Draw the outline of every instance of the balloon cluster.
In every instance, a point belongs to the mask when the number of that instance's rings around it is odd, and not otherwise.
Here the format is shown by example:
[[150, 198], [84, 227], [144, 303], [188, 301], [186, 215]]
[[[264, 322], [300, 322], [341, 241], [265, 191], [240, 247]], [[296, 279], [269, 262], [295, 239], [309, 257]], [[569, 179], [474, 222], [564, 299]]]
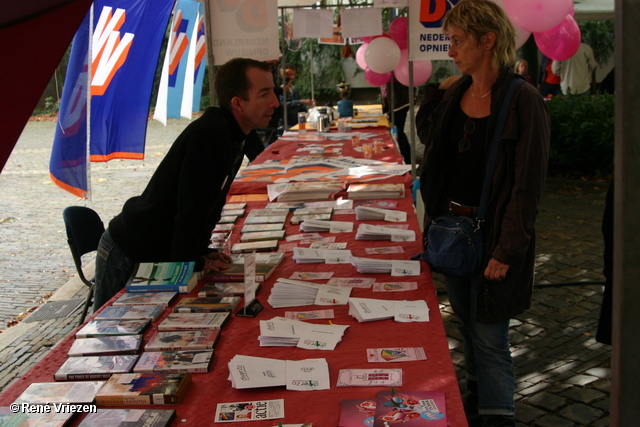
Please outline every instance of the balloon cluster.
[[558, 61], [565, 60], [573, 56], [577, 51], [580, 45], [581, 39], [580, 29], [574, 18], [574, 9], [573, 0], [493, 0], [501, 6], [518, 30], [533, 33], [538, 48], [545, 56]]
[[[365, 43], [360, 46], [356, 53], [356, 62], [365, 72], [365, 78], [371, 85], [380, 86], [390, 82], [392, 72], [397, 81], [404, 85], [409, 87], [408, 34], [408, 22], [406, 17], [398, 17], [392, 21], [389, 27], [389, 32], [379, 36], [369, 37], [363, 37]], [[413, 61], [413, 82], [414, 88], [428, 82], [432, 72], [432, 65], [430, 60]]]

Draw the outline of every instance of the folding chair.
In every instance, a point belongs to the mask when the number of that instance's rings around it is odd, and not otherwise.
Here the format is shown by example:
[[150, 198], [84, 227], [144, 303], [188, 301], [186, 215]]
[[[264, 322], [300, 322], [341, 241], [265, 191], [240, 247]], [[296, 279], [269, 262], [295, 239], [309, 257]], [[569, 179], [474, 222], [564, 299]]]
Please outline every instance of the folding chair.
[[105, 229], [102, 221], [97, 213], [93, 210], [87, 207], [77, 206], [71, 206], [64, 209], [63, 214], [63, 219], [66, 227], [67, 239], [77, 271], [81, 280], [90, 290], [84, 305], [79, 324], [83, 323], [93, 296], [94, 290], [94, 283], [86, 278], [82, 269], [82, 256], [90, 252], [97, 250], [101, 237]]

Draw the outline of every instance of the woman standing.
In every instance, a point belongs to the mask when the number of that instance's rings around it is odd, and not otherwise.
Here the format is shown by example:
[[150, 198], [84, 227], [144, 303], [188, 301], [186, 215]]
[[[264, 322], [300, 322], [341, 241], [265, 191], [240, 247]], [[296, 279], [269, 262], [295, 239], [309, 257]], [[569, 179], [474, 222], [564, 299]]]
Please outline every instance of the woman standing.
[[[471, 426], [515, 426], [514, 401], [514, 371], [509, 339], [509, 320], [530, 307], [534, 268], [535, 244], [534, 224], [546, 175], [550, 133], [549, 116], [541, 96], [532, 85], [518, 84], [511, 100], [502, 133], [487, 206], [486, 218], [481, 227], [484, 240], [484, 257], [481, 272], [467, 276], [444, 276], [452, 309], [461, 322], [460, 329], [463, 339], [467, 382], [470, 392], [464, 407]], [[474, 217], [480, 201], [488, 151], [506, 91], [514, 78], [519, 78], [508, 65], [515, 62], [515, 29], [501, 8], [489, 0], [461, 0], [444, 18], [443, 29], [451, 40], [449, 55], [464, 76], [448, 78], [437, 87], [428, 87], [416, 120], [419, 138], [426, 148], [421, 177], [421, 191], [425, 206], [425, 237], [432, 218], [442, 215], [461, 215]]]

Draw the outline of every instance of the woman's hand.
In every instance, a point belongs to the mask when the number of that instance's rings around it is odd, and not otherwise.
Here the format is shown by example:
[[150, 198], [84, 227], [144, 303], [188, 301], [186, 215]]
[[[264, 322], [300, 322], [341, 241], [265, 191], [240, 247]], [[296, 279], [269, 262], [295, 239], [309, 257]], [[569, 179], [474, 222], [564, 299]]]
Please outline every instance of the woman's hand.
[[440, 84], [438, 88], [444, 90], [446, 90], [450, 88], [460, 77], [461, 76], [450, 76], [442, 82]]
[[500, 262], [493, 258], [489, 262], [487, 267], [485, 270], [484, 275], [488, 280], [499, 281], [505, 278], [510, 267], [506, 264]]
[[232, 258], [227, 254], [220, 252], [213, 252], [204, 256], [205, 262], [204, 269], [215, 271], [219, 271], [224, 270], [228, 268], [228, 263], [232, 263]]

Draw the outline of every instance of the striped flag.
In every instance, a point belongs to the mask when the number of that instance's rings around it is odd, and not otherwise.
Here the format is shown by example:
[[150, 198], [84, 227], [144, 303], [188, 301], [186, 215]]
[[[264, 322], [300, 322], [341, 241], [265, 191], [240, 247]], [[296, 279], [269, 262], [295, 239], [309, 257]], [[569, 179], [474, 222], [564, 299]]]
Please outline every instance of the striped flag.
[[150, 98], [160, 48], [174, 0], [95, 0], [92, 10], [83, 22], [74, 39], [63, 92], [50, 163], [50, 176], [58, 186], [80, 197], [86, 198], [90, 195], [88, 174], [87, 145], [89, 141], [89, 157], [91, 161], [106, 161], [117, 158], [143, 159]]

